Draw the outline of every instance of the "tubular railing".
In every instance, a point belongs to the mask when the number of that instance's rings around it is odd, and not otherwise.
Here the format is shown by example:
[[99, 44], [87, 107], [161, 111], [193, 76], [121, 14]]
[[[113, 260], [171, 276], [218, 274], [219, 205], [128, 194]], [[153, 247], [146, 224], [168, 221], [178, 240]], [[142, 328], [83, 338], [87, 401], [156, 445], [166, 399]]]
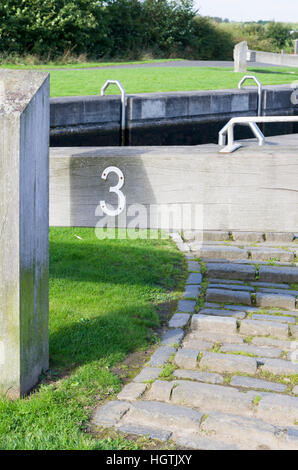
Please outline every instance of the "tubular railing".
[[[242, 146], [242, 144], [234, 141], [234, 129], [235, 125], [248, 125], [252, 130], [255, 136], [257, 137], [259, 145], [261, 146], [265, 144], [265, 137], [258, 127], [257, 123], [267, 123], [290, 122], [298, 122], [298, 116], [258, 116], [254, 117], [236, 117], [231, 119], [221, 130], [219, 134], [218, 144], [225, 147], [219, 151], [222, 153], [231, 153], [233, 152]], [[226, 137], [228, 141], [226, 146]]]
[[126, 121], [126, 92], [123, 86], [120, 81], [116, 80], [107, 80], [101, 89], [101, 96], [104, 96], [105, 91], [109, 86], [110, 85], [116, 85], [119, 89], [121, 93], [121, 112], [120, 131], [120, 145], [123, 146], [125, 145], [125, 141]]
[[241, 89], [244, 82], [249, 79], [254, 80], [258, 88], [258, 100], [257, 111], [257, 115], [260, 116], [262, 115], [262, 86], [261, 82], [254, 76], [252, 75], [247, 75], [243, 77], [238, 84], [238, 88]]

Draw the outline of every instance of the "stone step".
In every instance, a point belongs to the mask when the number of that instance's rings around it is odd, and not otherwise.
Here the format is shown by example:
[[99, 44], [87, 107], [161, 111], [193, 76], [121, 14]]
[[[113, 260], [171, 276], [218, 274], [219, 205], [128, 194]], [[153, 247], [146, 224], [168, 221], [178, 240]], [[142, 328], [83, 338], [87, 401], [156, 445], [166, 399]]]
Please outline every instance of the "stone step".
[[257, 247], [245, 246], [240, 247], [234, 244], [232, 246], [229, 244], [207, 244], [195, 241], [188, 244], [192, 252], [199, 258], [203, 260], [205, 259], [224, 260], [247, 260], [249, 259], [253, 261], [269, 261], [271, 260], [283, 262], [293, 262], [295, 259], [295, 252], [294, 248], [290, 249], [284, 249], [261, 245]]
[[294, 295], [267, 293], [259, 292], [255, 294], [256, 306], [263, 307], [275, 307], [290, 310], [295, 310], [296, 306], [296, 299]]
[[289, 338], [289, 326], [284, 323], [268, 321], [246, 319], [241, 321], [240, 328], [240, 333], [245, 336], [272, 336], [278, 339], [285, 339]]
[[250, 258], [255, 261], [267, 261], [272, 260], [290, 262], [294, 261], [295, 257], [293, 251], [290, 251], [276, 248], [264, 247], [258, 247], [256, 248], [247, 248], [248, 251], [250, 255]]
[[183, 233], [183, 239], [187, 241], [198, 240], [204, 241], [204, 243], [210, 242], [212, 243], [228, 241], [230, 243], [236, 242], [237, 243], [261, 243], [283, 245], [292, 244], [296, 237], [296, 234], [291, 232], [258, 232], [236, 231], [230, 231], [224, 230], [220, 231], [216, 230], [206, 230], [202, 231], [196, 230], [185, 230]]
[[212, 278], [232, 280], [249, 281], [254, 281], [256, 276], [256, 270], [255, 266], [247, 264], [226, 263], [216, 262], [207, 263], [206, 267], [208, 272], [206, 273], [208, 278]]
[[206, 371], [222, 373], [245, 373], [253, 375], [257, 372], [257, 362], [255, 358], [247, 356], [223, 353], [207, 352], [203, 352], [201, 359], [199, 363], [199, 368]]
[[293, 426], [298, 420], [298, 397], [288, 396], [288, 395], [251, 390], [247, 392], [243, 392], [235, 388], [228, 386], [209, 384], [183, 380], [173, 382], [171, 402], [177, 404], [194, 408], [206, 414], [217, 412], [236, 414], [240, 416], [259, 418], [271, 424], [286, 426]]
[[222, 289], [239, 291], [250, 292], [256, 292], [254, 287], [245, 285], [230, 284], [220, 283], [214, 283], [210, 281], [209, 280], [208, 288], [211, 289]]
[[214, 333], [227, 334], [237, 334], [237, 322], [235, 318], [221, 317], [212, 316], [199, 314], [192, 315], [191, 326], [191, 330], [194, 331]]
[[264, 421], [258, 418], [239, 416], [235, 414], [228, 414], [217, 412], [211, 412], [203, 422], [201, 427], [202, 431], [212, 435], [220, 436], [221, 439], [235, 444], [241, 442], [241, 446], [247, 449], [270, 449], [277, 450], [296, 449], [298, 445], [298, 438], [296, 442], [289, 442], [287, 429], [275, 426]]
[[262, 347], [244, 343], [245, 344], [223, 344], [220, 349], [221, 352], [226, 353], [243, 353], [261, 357], [274, 358], [280, 358], [282, 353], [282, 349], [273, 348], [267, 347]]
[[266, 266], [261, 266], [259, 272], [259, 281], [265, 282], [284, 283], [292, 284], [298, 282], [298, 267], [288, 267]]
[[204, 245], [195, 242], [190, 244], [191, 251], [194, 252], [197, 257], [203, 260], [206, 259], [216, 259], [237, 260], [248, 259], [248, 251], [240, 248], [222, 245]]
[[[162, 441], [173, 440], [176, 444], [195, 449], [212, 449], [216, 450], [234, 448], [241, 448], [256, 449], [265, 446], [270, 449], [298, 449], [298, 435], [296, 427], [282, 428], [278, 425], [273, 425], [257, 417], [246, 417], [242, 415], [216, 411], [207, 412], [208, 403], [206, 403], [207, 408], [203, 411], [185, 406], [154, 401], [141, 400], [130, 403], [123, 401], [111, 401], [97, 409], [92, 421], [92, 426], [113, 427], [126, 434], [132, 434], [144, 436]], [[293, 409], [296, 414], [295, 401], [280, 399], [274, 394], [268, 394], [260, 400], [265, 402], [261, 412], [265, 415], [270, 407], [275, 407], [280, 413], [280, 406], [285, 405], [287, 414]], [[220, 389], [226, 388], [219, 386], [212, 386], [211, 400], [219, 402]], [[231, 395], [238, 398], [241, 393], [231, 389]], [[206, 387], [199, 389], [205, 393], [211, 388]], [[212, 395], [217, 395], [216, 399]]]
[[[275, 266], [261, 265], [258, 272], [256, 266], [252, 264], [237, 263], [229, 262], [208, 262], [206, 266], [207, 270], [207, 277], [211, 278], [231, 280], [252, 281], [282, 284], [282, 283], [291, 284], [298, 282], [298, 268], [295, 266]], [[259, 278], [257, 280], [256, 277], [257, 273]]]
[[254, 397], [245, 393], [241, 392], [234, 388], [221, 385], [216, 385], [184, 380], [178, 380], [173, 383], [171, 402], [173, 403], [190, 407], [197, 409], [206, 413], [217, 411], [228, 413], [235, 413], [236, 409], [238, 414], [252, 417], [255, 411], [254, 402]]
[[188, 342], [198, 341], [209, 342], [214, 344], [219, 343], [225, 343], [240, 344], [244, 343], [244, 338], [237, 334], [237, 330], [233, 333], [221, 332], [220, 329], [216, 332], [212, 331], [212, 326], [209, 331], [205, 329], [199, 330], [194, 329], [187, 337]]
[[254, 320], [277, 321], [275, 322], [289, 323], [294, 324], [296, 323], [296, 319], [292, 317], [285, 315], [279, 315], [261, 314], [256, 313], [251, 315], [251, 318]]
[[244, 305], [250, 305], [252, 304], [251, 300], [251, 296], [249, 292], [237, 291], [239, 290], [224, 289], [210, 288], [208, 287], [206, 294], [206, 302], [229, 303], [240, 303]]
[[215, 440], [212, 436], [211, 438], [201, 434], [197, 433], [196, 434], [187, 432], [179, 432], [175, 437], [175, 441], [179, 446], [188, 448], [196, 450], [209, 450], [213, 451], [222, 450], [245, 450], [238, 445], [227, 443], [220, 440]]
[[129, 410], [126, 414], [123, 422], [133, 424], [133, 423], [151, 426], [165, 429], [172, 432], [181, 430], [181, 428], [185, 428], [193, 432], [199, 431], [201, 421], [203, 417], [203, 413], [197, 410], [177, 405], [153, 401], [136, 401], [131, 406]]
[[199, 313], [203, 315], [215, 316], [232, 317], [240, 319], [244, 319], [246, 315], [246, 311], [235, 311], [224, 309], [202, 308]]
[[253, 338], [252, 339], [252, 344], [259, 346], [274, 347], [281, 349], [284, 351], [292, 351], [295, 346], [295, 342], [290, 340], [290, 338], [287, 340], [282, 340], [269, 337], [265, 337], [257, 336]]
[[261, 368], [263, 372], [268, 372], [275, 375], [283, 375], [287, 376], [294, 375], [298, 375], [298, 364], [297, 360], [298, 358], [296, 358], [296, 362], [288, 360], [264, 358], [263, 361], [264, 363]]
[[277, 288], [271, 287], [273, 288], [264, 287], [260, 287], [259, 289], [258, 287], [258, 292], [269, 293], [281, 294], [294, 296], [297, 297], [298, 295], [298, 291], [293, 289]]
[[239, 388], [259, 390], [258, 389], [265, 391], [276, 392], [285, 392], [287, 388], [287, 385], [279, 383], [272, 382], [267, 380], [263, 380], [251, 377], [236, 375], [238, 376], [233, 376], [229, 384], [229, 385], [234, 386]]
[[224, 382], [224, 378], [220, 374], [201, 371], [197, 371], [185, 369], [177, 369], [173, 372], [173, 376], [179, 379], [185, 379], [192, 380], [200, 382], [217, 384], [221, 384]]

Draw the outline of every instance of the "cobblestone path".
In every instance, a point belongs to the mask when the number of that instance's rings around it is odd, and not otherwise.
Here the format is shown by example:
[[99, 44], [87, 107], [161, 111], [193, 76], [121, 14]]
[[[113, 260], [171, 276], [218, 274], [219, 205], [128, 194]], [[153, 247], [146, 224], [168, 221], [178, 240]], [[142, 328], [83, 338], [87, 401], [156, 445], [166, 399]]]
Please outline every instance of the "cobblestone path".
[[178, 304], [177, 311], [169, 321], [168, 329], [146, 367], [120, 392], [116, 401], [110, 401], [97, 409], [92, 422], [94, 426], [113, 427], [124, 433], [143, 435], [163, 441], [171, 440], [179, 447], [194, 449], [298, 449], [298, 263], [298, 244], [295, 240], [295, 234], [206, 232], [203, 241], [196, 239], [199, 234], [185, 233], [183, 240], [177, 233], [171, 236], [188, 259], [188, 275], [183, 296]]

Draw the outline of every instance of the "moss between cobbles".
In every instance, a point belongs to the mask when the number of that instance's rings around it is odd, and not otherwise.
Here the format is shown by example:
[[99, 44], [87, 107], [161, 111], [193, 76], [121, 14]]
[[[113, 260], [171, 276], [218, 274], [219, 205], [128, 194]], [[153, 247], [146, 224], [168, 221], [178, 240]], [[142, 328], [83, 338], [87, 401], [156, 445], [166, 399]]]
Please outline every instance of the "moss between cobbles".
[[253, 404], [256, 406], [258, 405], [261, 399], [261, 396], [260, 395], [256, 395], [253, 400]]
[[223, 352], [222, 351], [218, 351], [222, 354], [227, 354], [236, 355], [252, 357], [258, 357], [257, 355], [250, 353], [248, 353], [244, 351], [233, 351], [231, 348], [231, 350]]
[[221, 352], [220, 349], [222, 344], [219, 342], [218, 342], [214, 344], [211, 350], [211, 352], [219, 353]]
[[175, 371], [177, 367], [176, 365], [172, 363], [169, 363], [165, 365], [158, 377], [161, 378], [168, 378], [173, 375], [174, 369]]
[[255, 336], [248, 336], [244, 338], [244, 342], [248, 344], [251, 344], [254, 337]]

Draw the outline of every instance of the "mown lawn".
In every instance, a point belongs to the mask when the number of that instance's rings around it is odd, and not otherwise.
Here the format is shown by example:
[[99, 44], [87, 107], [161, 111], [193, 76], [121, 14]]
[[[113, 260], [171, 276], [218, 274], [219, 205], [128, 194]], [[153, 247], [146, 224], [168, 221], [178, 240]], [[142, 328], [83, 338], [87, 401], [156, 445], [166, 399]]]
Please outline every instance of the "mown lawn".
[[152, 63], [160, 63], [182, 61], [183, 59], [176, 58], [178, 59], [150, 59], [146, 60], [126, 61], [94, 62], [78, 62], [66, 64], [65, 63], [49, 62], [46, 64], [42, 64], [36, 65], [28, 64], [26, 59], [23, 64], [20, 58], [19, 63], [9, 63], [0, 65], [1, 68], [20, 69], [32, 69], [36, 70], [55, 69], [72, 69], [91, 68], [116, 66], [145, 64]]
[[159, 324], [158, 308], [165, 302], [178, 298], [181, 292], [184, 277], [183, 256], [169, 240], [97, 240], [93, 229], [71, 228], [51, 228], [50, 233], [50, 371], [42, 377], [42, 384], [28, 397], [12, 402], [5, 399], [0, 399], [0, 449], [137, 449], [137, 444], [120, 437], [96, 439], [85, 431], [94, 406], [116, 395], [121, 388], [121, 379], [111, 370], [131, 352], [144, 349], [157, 340], [154, 330]]
[[[234, 73], [231, 68], [209, 67], [153, 67], [147, 68], [88, 70], [54, 70], [50, 72], [51, 78], [51, 96], [66, 96], [95, 95], [100, 93], [100, 89], [107, 79], [111, 79], [120, 80], [128, 94], [155, 92], [187, 91], [200, 90], [223, 89], [237, 88], [238, 83], [244, 74], [240, 73]], [[263, 85], [286, 84], [290, 84], [298, 80], [298, 69], [268, 68], [250, 68], [248, 73], [257, 76]], [[120, 93], [116, 87], [110, 86], [106, 93]], [[247, 82], [246, 85], [253, 85], [253, 82]]]

